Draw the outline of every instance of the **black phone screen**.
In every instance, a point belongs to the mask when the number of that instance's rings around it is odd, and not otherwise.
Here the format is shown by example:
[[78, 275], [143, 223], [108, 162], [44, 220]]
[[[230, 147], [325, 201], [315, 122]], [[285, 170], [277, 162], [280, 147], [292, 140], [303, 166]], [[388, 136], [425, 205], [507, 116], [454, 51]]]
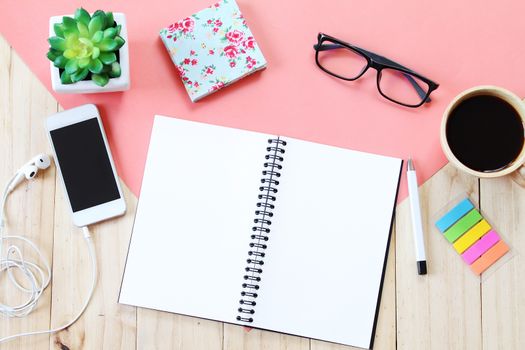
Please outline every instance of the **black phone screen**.
[[121, 198], [120, 196], [102, 134], [97, 118], [93, 118], [81, 122], [50, 131], [52, 141], [73, 212], [82, 210]]

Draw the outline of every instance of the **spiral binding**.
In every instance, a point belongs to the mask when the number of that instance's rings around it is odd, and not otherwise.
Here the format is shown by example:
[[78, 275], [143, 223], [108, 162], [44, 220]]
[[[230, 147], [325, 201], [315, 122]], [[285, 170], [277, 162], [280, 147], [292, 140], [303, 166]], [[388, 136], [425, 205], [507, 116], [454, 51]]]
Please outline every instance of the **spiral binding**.
[[282, 165], [281, 164], [284, 160], [283, 155], [285, 152], [286, 141], [277, 138], [268, 140], [269, 145], [266, 149], [268, 153], [265, 157], [264, 168], [262, 172], [263, 177], [259, 189], [258, 201], [256, 205], [254, 224], [252, 228], [251, 242], [249, 246], [247, 265], [245, 269], [246, 274], [243, 276], [245, 281], [242, 285], [241, 297], [239, 304], [237, 320], [249, 323], [253, 322], [253, 315], [255, 312], [256, 300], [258, 296], [259, 285], [263, 271], [265, 252], [269, 238], [271, 219], [274, 216], [272, 211], [275, 207], [277, 188], [281, 174]]

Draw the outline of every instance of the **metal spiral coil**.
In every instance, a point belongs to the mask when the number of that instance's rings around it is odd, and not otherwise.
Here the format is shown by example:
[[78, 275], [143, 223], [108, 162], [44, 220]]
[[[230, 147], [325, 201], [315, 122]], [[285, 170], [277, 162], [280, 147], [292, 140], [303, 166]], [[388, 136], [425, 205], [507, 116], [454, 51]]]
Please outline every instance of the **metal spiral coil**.
[[258, 296], [259, 285], [263, 271], [265, 252], [272, 222], [269, 218], [273, 217], [274, 204], [278, 191], [279, 179], [281, 176], [282, 163], [284, 159], [283, 155], [285, 152], [286, 141], [277, 138], [268, 140], [269, 145], [265, 150], [269, 153], [264, 156], [267, 161], [263, 163], [264, 170], [262, 172], [261, 186], [259, 188], [260, 193], [256, 205], [254, 224], [252, 228], [253, 234], [250, 236], [252, 241], [249, 245], [247, 264], [243, 278], [247, 282], [242, 284], [241, 298], [239, 304], [237, 320], [242, 322], [253, 323], [253, 315], [255, 312], [256, 300]]

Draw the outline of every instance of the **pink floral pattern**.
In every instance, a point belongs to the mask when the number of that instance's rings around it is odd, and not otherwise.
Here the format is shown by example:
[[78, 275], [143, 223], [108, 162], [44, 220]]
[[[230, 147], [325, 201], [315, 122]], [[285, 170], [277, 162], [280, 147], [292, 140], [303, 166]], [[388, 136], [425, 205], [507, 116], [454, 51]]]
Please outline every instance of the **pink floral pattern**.
[[213, 31], [211, 32], [214, 36], [215, 35], [219, 32], [220, 29], [223, 25], [223, 23], [220, 18], [210, 18], [204, 23], [202, 25], [203, 28], [209, 28]]
[[235, 29], [227, 32], [225, 36], [228, 41], [235, 45], [239, 45], [242, 42], [244, 37], [244, 33], [236, 29]]
[[258, 70], [266, 67], [266, 62], [243, 16], [234, 0], [222, 0], [195, 14], [172, 24], [160, 31], [160, 35], [177, 69], [185, 87], [192, 101], [195, 101], [226, 86], [235, 81]]
[[198, 20], [198, 16], [194, 15], [169, 25], [167, 28], [163, 29], [166, 39], [170, 39], [175, 42], [178, 39], [182, 37], [188, 39], [194, 39], [195, 37], [193, 33], [195, 25], [195, 20]]

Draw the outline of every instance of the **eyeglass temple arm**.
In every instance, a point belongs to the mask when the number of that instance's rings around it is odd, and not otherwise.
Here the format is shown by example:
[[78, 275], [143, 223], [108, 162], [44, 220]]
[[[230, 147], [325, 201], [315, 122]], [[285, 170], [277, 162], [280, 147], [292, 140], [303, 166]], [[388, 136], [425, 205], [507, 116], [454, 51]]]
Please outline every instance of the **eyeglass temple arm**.
[[[407, 79], [416, 91], [420, 98], [424, 99], [427, 94], [424, 89], [422, 89], [412, 76], [403, 72], [401, 72], [403, 76]], [[365, 50], [361, 49], [363, 51], [371, 57], [377, 61], [383, 61], [393, 66], [401, 67], [402, 69], [408, 69], [384, 57]], [[314, 49], [318, 51], [327, 51], [340, 48], [344, 48], [344, 46], [337, 44], [315, 44]], [[430, 97], [427, 97], [425, 101], [426, 103], [431, 102]]]

